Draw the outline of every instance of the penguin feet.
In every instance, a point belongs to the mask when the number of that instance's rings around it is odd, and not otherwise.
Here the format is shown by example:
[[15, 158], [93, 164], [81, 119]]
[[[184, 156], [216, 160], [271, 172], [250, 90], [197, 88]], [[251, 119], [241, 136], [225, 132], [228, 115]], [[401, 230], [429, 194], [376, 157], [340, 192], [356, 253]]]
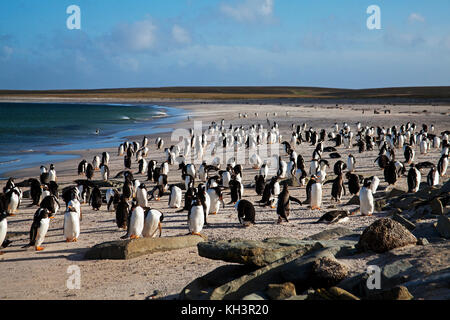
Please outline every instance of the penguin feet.
[[139, 239], [139, 236], [135, 235], [131, 235], [130, 238], [131, 239]]
[[323, 210], [319, 207], [311, 207], [311, 210]]
[[35, 249], [37, 251], [43, 251], [44, 249], [44, 247], [36, 246]]
[[15, 216], [17, 215], [13, 213], [9, 213], [8, 216], [13, 217], [11, 216]]
[[213, 212], [213, 213], [210, 214], [212, 215], [217, 215], [217, 212]]

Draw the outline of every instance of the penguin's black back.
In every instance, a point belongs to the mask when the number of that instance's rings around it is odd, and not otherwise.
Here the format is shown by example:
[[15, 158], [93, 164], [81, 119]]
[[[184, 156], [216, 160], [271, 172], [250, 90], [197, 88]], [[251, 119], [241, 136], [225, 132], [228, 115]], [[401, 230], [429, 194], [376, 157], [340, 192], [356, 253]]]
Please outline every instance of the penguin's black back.
[[241, 200], [239, 203], [237, 208], [238, 212], [238, 217], [242, 219], [242, 221], [247, 222], [251, 222], [249, 223], [255, 224], [255, 209], [252, 203], [247, 200]]

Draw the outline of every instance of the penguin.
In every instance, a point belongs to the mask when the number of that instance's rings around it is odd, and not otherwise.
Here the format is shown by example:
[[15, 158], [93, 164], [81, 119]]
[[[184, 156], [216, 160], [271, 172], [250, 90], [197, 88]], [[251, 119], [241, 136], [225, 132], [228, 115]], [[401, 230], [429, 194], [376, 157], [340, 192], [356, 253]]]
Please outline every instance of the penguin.
[[30, 243], [22, 248], [26, 248], [34, 246], [36, 251], [41, 251], [45, 248], [41, 246], [44, 241], [46, 235], [48, 230], [50, 221], [49, 217], [49, 213], [47, 209], [43, 208], [38, 208], [34, 215], [33, 220], [30, 231]]
[[340, 173], [334, 180], [330, 180], [322, 184], [324, 185], [330, 182], [332, 182], [332, 188], [331, 192], [332, 200], [336, 201], [336, 202], [340, 203], [342, 196], [346, 194], [345, 185], [344, 187], [343, 173]]
[[325, 213], [317, 222], [314, 223], [323, 223], [332, 224], [340, 222], [345, 222], [349, 220], [349, 212], [346, 210], [336, 210]]
[[153, 181], [156, 167], [157, 167], [157, 161], [153, 160], [152, 160], [150, 161], [149, 161], [147, 169], [147, 181]]
[[115, 210], [120, 200], [120, 195], [117, 189], [108, 189], [106, 193], [106, 199], [107, 207], [107, 211], [111, 211], [111, 206], [112, 204]]
[[210, 205], [209, 214], [215, 215], [219, 213], [221, 203], [225, 209], [225, 204], [223, 200], [223, 195], [221, 190], [219, 186], [214, 188], [208, 189], [207, 193], [208, 193], [210, 200]]
[[181, 207], [182, 195], [182, 191], [179, 187], [175, 185], [171, 185], [169, 188], [170, 193], [168, 202], [169, 208], [179, 208]]
[[372, 176], [374, 177], [370, 177], [369, 180], [371, 181], [370, 188], [372, 192], [372, 194], [375, 194], [377, 190], [380, 183], [380, 179], [376, 176]]
[[432, 167], [430, 171], [427, 176], [427, 184], [430, 186], [434, 186], [439, 184], [439, 175], [438, 171], [436, 167]]
[[42, 164], [40, 167], [40, 171], [41, 175], [43, 173], [49, 172], [48, 171], [47, 167], [43, 166]]
[[125, 155], [124, 158], [124, 167], [127, 169], [131, 169], [131, 157], [127, 155]]
[[101, 176], [103, 180], [104, 181], [108, 181], [110, 172], [109, 169], [109, 167], [105, 164], [103, 162], [100, 166]]
[[277, 175], [282, 179], [286, 178], [287, 170], [287, 163], [281, 159], [281, 156], [279, 156], [278, 167]]
[[36, 179], [31, 179], [29, 180], [30, 184], [30, 193], [33, 203], [32, 201], [32, 205], [39, 205], [42, 193], [43, 193], [43, 191], [41, 183]]
[[398, 176], [397, 169], [395, 165], [395, 161], [390, 161], [384, 169], [384, 173], [385, 181], [390, 185], [395, 185], [396, 181], [397, 183]]
[[231, 172], [227, 170], [225, 171], [220, 171], [219, 174], [221, 175], [222, 181], [222, 186], [225, 188], [230, 188], [230, 185], [229, 185], [232, 178]]
[[145, 184], [141, 184], [137, 187], [136, 194], [137, 205], [143, 208], [149, 207], [148, 206], [148, 193]]
[[347, 161], [347, 168], [349, 172], [353, 172], [355, 169], [356, 161], [353, 155], [351, 154], [349, 154]]
[[164, 216], [160, 211], [153, 209], [148, 208], [145, 212], [144, 215], [144, 227], [142, 232], [142, 236], [145, 238], [153, 238], [157, 236], [157, 232], [159, 229], [159, 237], [163, 236], [162, 235], [162, 223], [164, 219]]
[[260, 169], [260, 175], [261, 175], [265, 178], [263, 179], [267, 179], [269, 171], [269, 170], [268, 166], [266, 162], [264, 162]]
[[[7, 226], [7, 214], [2, 209], [0, 212], [0, 248], [4, 242], [6, 238], [8, 224]], [[4, 254], [2, 253], [4, 252], [0, 251], [0, 255]]]
[[255, 190], [257, 194], [258, 195], [262, 195], [264, 191], [265, 184], [265, 180], [263, 176], [262, 175], [258, 175], [256, 176], [255, 177]]
[[104, 165], [109, 165], [110, 156], [108, 152], [103, 152], [102, 155], [101, 163], [106, 164]]
[[375, 163], [377, 163], [380, 168], [381, 169], [385, 169], [388, 164], [390, 160], [389, 159], [385, 154], [378, 156], [374, 162]]
[[437, 169], [440, 176], [443, 177], [447, 174], [446, 173], [448, 166], [448, 162], [449, 155], [447, 154], [443, 154], [438, 162], [438, 164]]
[[240, 224], [246, 227], [250, 225], [255, 224], [255, 209], [252, 203], [247, 200], [240, 200], [236, 203], [235, 208], [238, 213], [238, 219]]
[[94, 156], [94, 158], [92, 164], [94, 168], [94, 170], [98, 170], [100, 169], [99, 167], [101, 162], [100, 161], [100, 157], [98, 156]]
[[124, 183], [122, 190], [122, 194], [123, 194], [125, 200], [128, 200], [132, 198], [133, 196], [134, 191], [133, 188], [133, 184], [129, 178], [128, 177]]
[[80, 234], [80, 213], [79, 209], [72, 200], [69, 204], [64, 215], [64, 237], [66, 240], [66, 242], [77, 242]]
[[124, 238], [137, 239], [138, 239], [143, 236], [142, 235], [143, 230], [145, 222], [145, 215], [144, 211], [142, 207], [138, 206], [136, 202], [133, 202], [129, 219], [127, 233]]
[[129, 212], [129, 205], [124, 196], [122, 195], [118, 204], [115, 212], [116, 214], [116, 223], [118, 228], [126, 230], [127, 229]]
[[183, 178], [185, 186], [185, 190], [186, 190], [194, 186], [195, 182], [195, 180], [193, 176], [185, 174], [183, 174], [182, 178]]
[[197, 189], [197, 196], [201, 203], [203, 207], [204, 217], [204, 224], [208, 226], [207, 217], [209, 214], [211, 206], [211, 200], [208, 193], [207, 194], [206, 186], [202, 184], [200, 184]]
[[311, 184], [310, 205], [312, 210], [321, 210], [322, 200], [322, 185], [318, 180], [317, 176], [313, 175], [310, 181], [312, 181]]
[[347, 166], [343, 161], [339, 160], [334, 164], [333, 171], [335, 175], [338, 175], [344, 172], [347, 168]]
[[408, 172], [407, 180], [408, 186], [408, 193], [414, 193], [418, 191], [420, 186], [421, 178], [421, 172], [416, 168], [413, 164]]
[[118, 156], [124, 156], [125, 148], [124, 149], [124, 144], [120, 144], [118, 148]]
[[89, 200], [89, 204], [92, 206], [93, 210], [98, 211], [100, 210], [102, 203], [102, 195], [100, 190], [98, 187], [94, 187], [90, 196]]
[[49, 192], [57, 198], [59, 198], [59, 193], [58, 191], [59, 187], [57, 183], [53, 181], [49, 181], [51, 182], [47, 185]]
[[365, 179], [363, 185], [362, 189], [361, 187], [359, 198], [360, 202], [360, 209], [361, 215], [366, 216], [370, 216], [373, 214], [374, 210], [374, 198], [372, 192], [370, 188], [371, 181], [369, 179]]
[[86, 175], [87, 166], [87, 162], [85, 159], [81, 161], [78, 166], [78, 175]]
[[349, 172], [347, 172], [346, 175], [348, 186], [349, 191], [351, 195], [357, 195], [360, 190], [360, 184], [359, 177], [356, 175]]
[[238, 200], [242, 199], [243, 195], [244, 188], [243, 184], [239, 181], [235, 179], [234, 179], [230, 181], [229, 185], [231, 193], [231, 200], [230, 204], [232, 203], [236, 204]]
[[157, 149], [160, 150], [163, 148], [164, 144], [164, 140], [160, 138], [158, 138], [157, 145]]
[[200, 166], [198, 172], [198, 176], [200, 181], [205, 182], [206, 182], [208, 174], [207, 173], [206, 169], [207, 165], [206, 162], [203, 162]]
[[44, 208], [48, 210], [49, 214], [49, 218], [52, 219], [54, 218], [54, 215], [56, 215], [60, 207], [60, 204], [58, 200], [55, 195], [51, 195], [46, 197], [41, 201], [40, 206], [40, 208]]
[[188, 216], [188, 226], [190, 234], [195, 235], [201, 236], [201, 232], [205, 223], [205, 218], [204, 209], [202, 205], [202, 204], [198, 198], [195, 198], [192, 202], [191, 208], [190, 208]]
[[48, 184], [50, 181], [50, 174], [47, 170], [46, 172], [41, 173], [40, 178], [40, 183], [43, 184]]
[[143, 149], [145, 147], [147, 147], [149, 141], [147, 137], [145, 136], [143, 138], [142, 145]]
[[403, 146], [404, 150], [405, 163], [409, 165], [413, 163], [414, 162], [415, 152], [411, 146], [407, 145]]
[[288, 218], [290, 213], [290, 201], [292, 201], [296, 202], [300, 205], [302, 205], [302, 202], [296, 198], [290, 196], [287, 183], [283, 183], [283, 189], [279, 195], [278, 194], [277, 208], [278, 220], [278, 224], [280, 224], [283, 220], [287, 222], [289, 222]]
[[19, 187], [15, 186], [15, 187], [8, 190], [5, 194], [5, 198], [6, 202], [5, 205], [6, 209], [6, 213], [10, 216], [14, 216], [18, 211], [21, 202], [22, 196], [22, 192]]
[[88, 180], [92, 180], [93, 176], [94, 176], [94, 172], [95, 170], [92, 164], [90, 163], [87, 164], [86, 172], [86, 176]]

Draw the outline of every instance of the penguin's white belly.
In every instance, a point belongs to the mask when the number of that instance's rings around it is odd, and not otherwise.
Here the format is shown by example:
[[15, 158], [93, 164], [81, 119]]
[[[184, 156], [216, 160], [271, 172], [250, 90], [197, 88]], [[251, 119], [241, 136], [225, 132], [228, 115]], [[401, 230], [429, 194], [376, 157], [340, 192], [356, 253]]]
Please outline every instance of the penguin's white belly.
[[144, 213], [142, 208], [141, 207], [137, 207], [133, 212], [130, 221], [130, 227], [128, 236], [134, 235], [140, 237], [142, 234], [144, 226]]
[[417, 192], [419, 190], [421, 181], [421, 175], [420, 171], [416, 169], [416, 186], [413, 190], [413, 192]]
[[274, 184], [273, 194], [274, 196], [278, 196], [280, 193], [280, 186], [278, 182]]
[[229, 173], [225, 173], [223, 176], [223, 186], [227, 188], [229, 187], [229, 183], [231, 179], [231, 175]]
[[319, 183], [314, 183], [311, 188], [311, 207], [319, 207], [320, 209], [322, 202], [322, 185]]
[[374, 200], [373, 195], [371, 190], [364, 187], [360, 190], [360, 197], [359, 195], [360, 201], [360, 210], [361, 214], [372, 214], [374, 211]]
[[5, 217], [0, 223], [0, 246], [4, 241], [6, 237], [7, 231], [7, 220]]
[[172, 189], [171, 200], [168, 207], [172, 208], [179, 208], [181, 207], [182, 195], [182, 191], [178, 187], [174, 187], [173, 191]]
[[77, 212], [73, 212], [69, 211], [65, 213], [64, 218], [64, 238], [67, 239], [71, 239], [78, 238], [80, 234], [80, 220], [79, 213]]
[[378, 188], [380, 182], [379, 178], [375, 176], [372, 181], [370, 188], [373, 194], [375, 194]]
[[137, 198], [137, 202], [139, 206], [144, 207], [148, 207], [148, 204], [147, 193], [143, 188], [136, 193]]
[[157, 210], [151, 209], [148, 213], [146, 218], [145, 218], [143, 231], [142, 232], [142, 236], [148, 238], [156, 237], [158, 228], [162, 214]]
[[38, 228], [35, 245], [36, 247], [41, 246], [41, 245], [44, 241], [45, 237], [49, 227], [49, 223], [50, 219], [48, 218], [44, 218], [46, 219], [41, 219], [39, 228]]
[[189, 231], [192, 233], [199, 233], [202, 231], [204, 224], [204, 216], [203, 207], [201, 206], [196, 206], [191, 208], [191, 211], [189, 219]]
[[[11, 197], [10, 201], [8, 205], [7, 212], [8, 214], [15, 213], [17, 210], [19, 202], [19, 196], [15, 193], [13, 193]], [[0, 244], [1, 246], [1, 242]]]

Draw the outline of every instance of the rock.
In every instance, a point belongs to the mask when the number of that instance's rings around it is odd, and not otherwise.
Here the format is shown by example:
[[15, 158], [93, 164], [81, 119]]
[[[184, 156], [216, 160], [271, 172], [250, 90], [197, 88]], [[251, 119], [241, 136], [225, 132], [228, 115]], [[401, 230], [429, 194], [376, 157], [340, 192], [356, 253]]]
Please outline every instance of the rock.
[[384, 290], [380, 292], [377, 292], [372, 294], [367, 297], [368, 300], [411, 300], [414, 298], [405, 286], [399, 286], [388, 290]]
[[314, 279], [314, 286], [317, 288], [328, 288], [334, 286], [347, 277], [349, 271], [348, 267], [340, 262], [333, 258], [323, 257], [315, 261], [314, 261], [312, 269], [312, 276]]
[[416, 227], [416, 225], [407, 219], [402, 216], [401, 216], [398, 214], [394, 214], [392, 217], [393, 220], [398, 222], [402, 224], [404, 226], [410, 231], [414, 230]]
[[374, 208], [376, 212], [380, 212], [385, 210], [384, 209], [387, 203], [386, 199], [379, 199], [374, 201]]
[[399, 189], [394, 187], [389, 193], [388, 196], [388, 198], [393, 198], [401, 196], [407, 193], [405, 190]]
[[450, 239], [450, 219], [446, 216], [439, 216], [438, 219], [437, 226], [436, 228], [440, 235], [445, 238], [448, 239]]
[[432, 210], [430, 205], [423, 205], [425, 206], [420, 206], [412, 210], [414, 211], [410, 214], [410, 219], [413, 220], [417, 220], [421, 219], [430, 214], [431, 214]]
[[346, 205], [360, 205], [360, 202], [359, 197], [360, 196], [356, 195], [354, 196], [348, 201]]
[[382, 268], [381, 275], [381, 288], [391, 288], [409, 280], [409, 276], [408, 271], [413, 270], [413, 266], [410, 262], [403, 260], [398, 260], [394, 262], [386, 265]]
[[430, 203], [432, 214], [437, 215], [439, 216], [444, 214], [444, 209], [442, 203], [439, 199], [435, 198]]
[[269, 284], [267, 288], [266, 293], [272, 300], [284, 300], [290, 297], [295, 296], [296, 296], [296, 291], [295, 286], [293, 283], [287, 282], [288, 283], [278, 284]]
[[167, 251], [196, 246], [200, 242], [206, 241], [202, 237], [189, 235], [189, 236], [154, 238], [143, 238], [132, 240], [113, 241], [96, 245], [87, 251], [85, 255], [85, 259], [102, 259], [125, 260], [152, 253], [157, 252]]
[[319, 249], [324, 246], [315, 241], [304, 241], [291, 239], [277, 238], [274, 238], [261, 241], [235, 239], [226, 241], [205, 242], [197, 244], [199, 256], [215, 260], [221, 260], [227, 262], [244, 264], [262, 267], [270, 264], [294, 252], [305, 254], [310, 251]]
[[353, 231], [347, 228], [341, 227], [336, 227], [338, 228], [328, 229], [330, 230], [325, 230], [317, 234], [308, 237], [304, 239], [306, 240], [327, 240], [336, 239], [353, 234]]
[[384, 218], [374, 222], [374, 223], [365, 229], [357, 245], [357, 248], [362, 251], [366, 251], [371, 250], [377, 253], [382, 253], [393, 249], [411, 244], [416, 244], [417, 240], [415, 236], [401, 224], [389, 218]]
[[307, 301], [308, 300], [360, 300], [359, 298], [345, 290], [341, 288], [337, 287], [332, 287], [328, 289], [318, 289], [313, 293], [308, 295]]
[[266, 295], [265, 297], [264, 293], [255, 293], [248, 295], [241, 299], [247, 301], [252, 301], [267, 300]]
[[417, 245], [420, 245], [424, 246], [429, 244], [429, 241], [425, 238], [419, 238], [417, 242]]
[[308, 296], [309, 295], [297, 295], [286, 299], [286, 300], [297, 301], [302, 301], [307, 300]]
[[450, 292], [449, 288], [450, 280], [450, 275], [449, 268], [436, 273], [433, 273], [427, 276], [418, 278], [407, 282], [402, 284], [404, 286], [417, 298], [421, 297], [420, 298], [429, 300], [433, 299], [438, 300], [450, 299]]
[[[220, 267], [201, 277], [196, 279], [184, 288], [179, 295], [179, 300], [205, 300], [209, 298], [214, 289], [234, 280], [244, 276], [245, 275], [255, 271], [254, 267], [243, 265], [226, 265]], [[261, 295], [261, 292], [253, 292], [248, 295]], [[252, 297], [256, 299], [256, 296]]]
[[402, 199], [400, 199], [393, 201], [392, 205], [396, 208], [402, 209], [403, 210], [407, 210], [413, 207], [422, 202], [422, 200], [417, 197], [413, 195]]

